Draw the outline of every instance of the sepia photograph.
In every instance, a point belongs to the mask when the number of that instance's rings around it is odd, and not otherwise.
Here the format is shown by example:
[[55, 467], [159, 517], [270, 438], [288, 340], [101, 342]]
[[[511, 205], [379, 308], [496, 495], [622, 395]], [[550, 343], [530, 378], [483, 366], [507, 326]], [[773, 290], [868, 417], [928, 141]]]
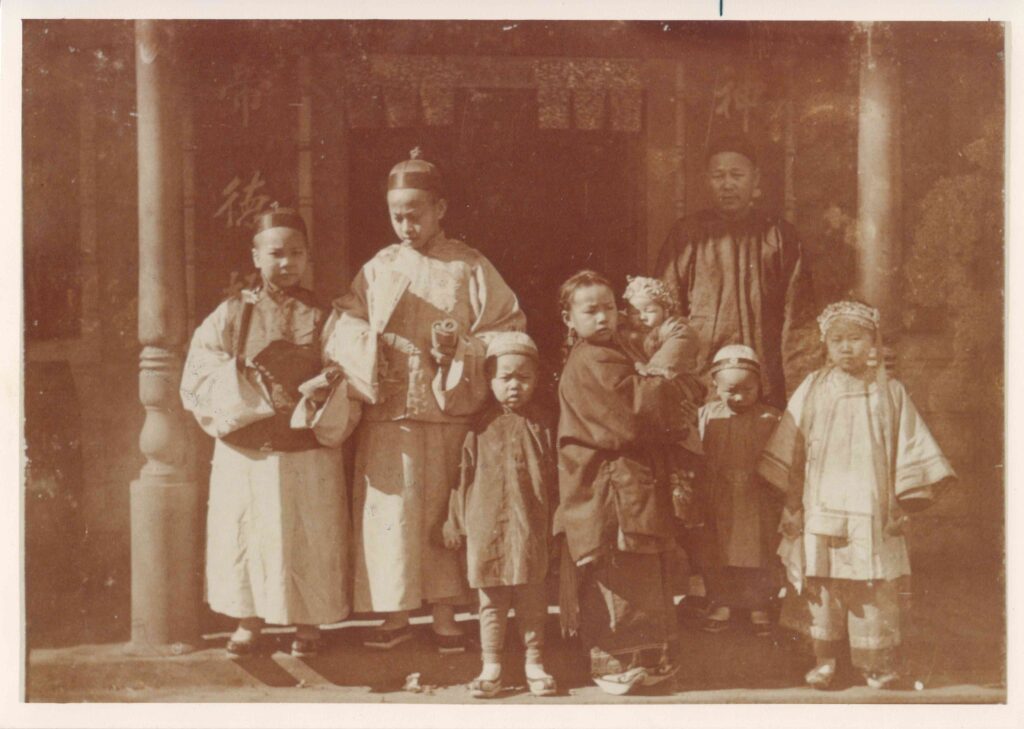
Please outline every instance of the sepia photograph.
[[309, 703], [569, 706], [679, 704], [1003, 704], [1007, 703], [1006, 296], [1009, 23], [994, 20], [729, 20], [722, 20], [135, 18], [11, 17], [20, 38], [21, 443], [22, 702], [29, 703]]

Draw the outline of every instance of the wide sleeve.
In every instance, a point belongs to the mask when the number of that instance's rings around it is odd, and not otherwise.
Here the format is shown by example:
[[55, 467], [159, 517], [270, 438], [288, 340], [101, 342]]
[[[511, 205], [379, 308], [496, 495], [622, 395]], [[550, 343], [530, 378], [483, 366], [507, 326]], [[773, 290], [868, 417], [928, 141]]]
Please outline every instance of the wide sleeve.
[[269, 396], [253, 369], [239, 367], [231, 350], [231, 326], [229, 302], [224, 302], [203, 322], [193, 335], [181, 380], [180, 393], [184, 408], [193, 414], [202, 429], [212, 437], [219, 438], [241, 428], [274, 415], [275, 411]]
[[432, 391], [442, 411], [451, 416], [466, 416], [478, 412], [487, 399], [488, 389], [484, 365], [487, 344], [495, 334], [507, 331], [525, 331], [526, 319], [515, 294], [505, 282], [495, 267], [481, 255], [472, 265], [469, 282], [469, 294], [473, 317], [469, 331], [461, 332], [452, 363], [446, 370], [437, 369], [432, 384]]
[[654, 274], [665, 283], [678, 303], [680, 313], [684, 316], [689, 316], [691, 303], [689, 299], [690, 283], [690, 273], [693, 261], [693, 249], [689, 243], [688, 224], [685, 218], [674, 223], [661, 249]]
[[802, 501], [805, 475], [806, 455], [806, 445], [802, 425], [804, 421], [804, 412], [814, 378], [813, 374], [808, 376], [793, 394], [772, 435], [768, 440], [759, 460], [757, 472], [764, 480], [787, 495], [787, 506], [797, 509]]
[[696, 332], [681, 318], [674, 317], [661, 325], [660, 333], [661, 344], [657, 351], [653, 353], [647, 363], [648, 368], [664, 369], [670, 376], [695, 373], [697, 367], [698, 341]]
[[932, 485], [957, 477], [902, 384], [890, 379], [890, 390], [896, 414], [896, 437], [894, 489], [897, 498], [930, 498]]
[[476, 449], [477, 437], [475, 433], [471, 431], [465, 437], [461, 453], [459, 473], [459, 484], [450, 492], [448, 515], [446, 526], [446, 530], [465, 536], [467, 535], [466, 518], [466, 502], [475, 476], [476, 464]]
[[788, 224], [784, 229], [784, 266], [787, 273], [785, 284], [784, 317], [781, 347], [786, 382], [793, 382], [821, 365], [821, 351], [819, 333], [816, 322], [817, 308], [811, 269], [811, 263], [794, 227]]
[[369, 321], [369, 285], [365, 266], [356, 276], [348, 293], [336, 300], [324, 328], [323, 347], [325, 359], [339, 365], [343, 370], [353, 395], [371, 404], [377, 403], [379, 396], [378, 332], [373, 330]]

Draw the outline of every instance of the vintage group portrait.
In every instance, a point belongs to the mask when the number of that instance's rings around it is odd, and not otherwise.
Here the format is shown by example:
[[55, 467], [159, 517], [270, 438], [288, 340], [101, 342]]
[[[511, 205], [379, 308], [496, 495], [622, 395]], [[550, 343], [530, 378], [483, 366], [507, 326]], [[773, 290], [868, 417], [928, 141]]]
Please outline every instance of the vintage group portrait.
[[1005, 354], [1009, 25], [996, 21], [58, 19], [24, 17], [20, 21], [23, 406], [23, 702], [272, 702], [496, 705], [801, 704], [1005, 704], [1007, 697]]

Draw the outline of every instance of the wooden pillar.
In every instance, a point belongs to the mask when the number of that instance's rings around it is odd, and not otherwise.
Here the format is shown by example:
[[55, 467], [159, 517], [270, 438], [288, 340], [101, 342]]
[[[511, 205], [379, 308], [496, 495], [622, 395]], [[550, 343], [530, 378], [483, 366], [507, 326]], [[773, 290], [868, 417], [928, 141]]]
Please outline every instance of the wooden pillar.
[[900, 96], [898, 64], [891, 29], [883, 23], [865, 23], [857, 37], [861, 44], [859, 70], [858, 160], [858, 288], [860, 297], [881, 310], [884, 332], [890, 340], [898, 326], [898, 279], [902, 238], [901, 219]]
[[[298, 191], [298, 209], [306, 225], [308, 245], [315, 246], [314, 238], [313, 201], [313, 169], [311, 145], [312, 114], [311, 81], [311, 56], [307, 53], [300, 56], [297, 60], [297, 72], [300, 91], [300, 102], [297, 109]], [[313, 288], [314, 276], [314, 256], [309, 256], [302, 283], [308, 288]]]
[[685, 210], [686, 195], [683, 165], [683, 153], [685, 129], [685, 99], [683, 95], [684, 76], [681, 63], [651, 58], [644, 63], [644, 77], [646, 114], [644, 123], [646, 172], [644, 202], [646, 212], [644, 219], [646, 250], [642, 252], [640, 266], [652, 275], [661, 248], [673, 223]]
[[183, 348], [186, 337], [186, 296], [182, 157], [180, 108], [170, 22], [135, 20], [139, 214], [139, 339], [142, 346], [140, 370], [140, 399], [146, 411], [139, 447], [147, 459], [138, 479], [131, 483], [132, 618], [130, 651], [151, 654], [177, 654], [192, 650], [198, 637], [199, 579], [199, 530], [197, 490], [186, 469], [186, 433], [179, 393]]

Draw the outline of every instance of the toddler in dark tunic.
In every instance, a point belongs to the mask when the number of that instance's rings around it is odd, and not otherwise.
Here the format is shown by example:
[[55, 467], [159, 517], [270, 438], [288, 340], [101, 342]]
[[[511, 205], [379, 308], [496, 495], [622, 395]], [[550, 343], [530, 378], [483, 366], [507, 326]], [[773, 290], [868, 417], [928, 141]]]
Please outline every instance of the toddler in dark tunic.
[[460, 483], [450, 497], [449, 517], [443, 528], [445, 547], [459, 549], [465, 536], [469, 585], [479, 591], [483, 672], [468, 685], [473, 696], [487, 699], [501, 692], [501, 658], [509, 608], [515, 607], [517, 627], [526, 649], [526, 680], [533, 695], [546, 696], [555, 694], [555, 681], [543, 668], [542, 653], [546, 607], [544, 585], [548, 564], [548, 543], [557, 482], [557, 464], [552, 431], [547, 419], [531, 402], [537, 377], [537, 347], [526, 333], [512, 332], [497, 334], [488, 344], [486, 365], [494, 400], [476, 421], [466, 437], [462, 451]]
[[704, 498], [710, 545], [706, 551], [706, 579], [711, 610], [703, 626], [706, 631], [715, 633], [727, 628], [732, 608], [748, 609], [755, 633], [764, 636], [771, 632], [767, 605], [781, 583], [777, 576], [775, 551], [778, 541], [777, 527], [782, 509], [781, 499], [757, 473], [758, 460], [779, 421], [780, 411], [760, 400], [761, 382], [761, 364], [756, 352], [749, 346], [734, 344], [719, 349], [710, 369], [718, 397], [700, 409], [699, 422], [705, 454]]

